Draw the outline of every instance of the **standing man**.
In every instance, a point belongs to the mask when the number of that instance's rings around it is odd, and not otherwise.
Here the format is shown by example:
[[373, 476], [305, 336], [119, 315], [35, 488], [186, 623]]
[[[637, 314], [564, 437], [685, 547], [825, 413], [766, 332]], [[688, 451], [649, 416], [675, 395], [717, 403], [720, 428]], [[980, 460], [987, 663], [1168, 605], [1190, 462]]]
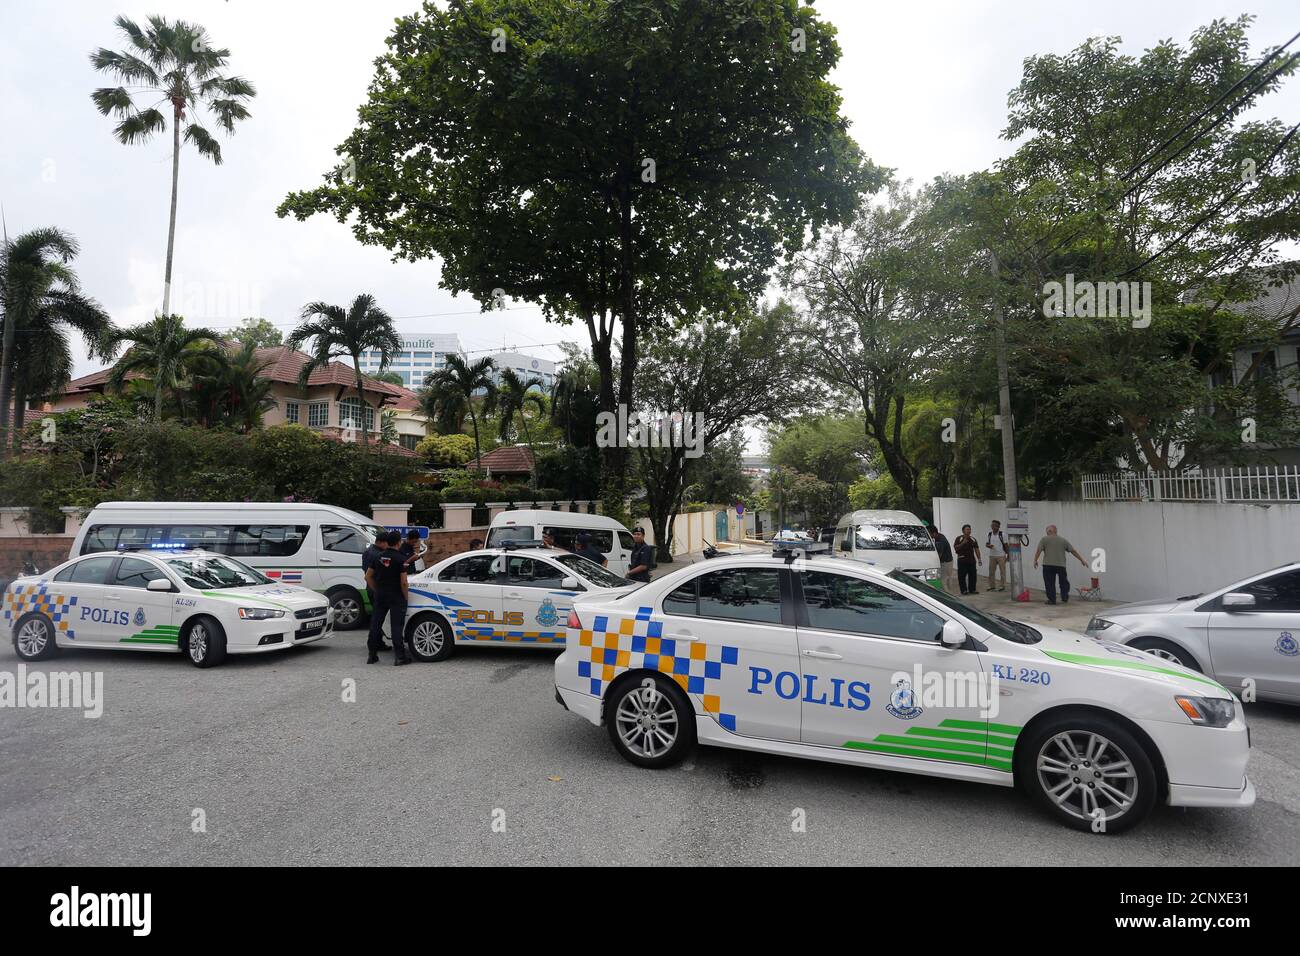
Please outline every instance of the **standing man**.
[[[373, 543], [366, 548], [362, 555], [361, 566], [366, 585], [367, 594], [373, 623], [376, 612], [376, 595], [370, 583], [370, 578], [367, 572], [377, 556], [388, 550], [387, 533], [381, 532]], [[379, 650], [386, 650], [390, 647], [385, 641], [381, 630], [379, 639], [380, 645]]]
[[388, 614], [394, 652], [394, 666], [411, 663], [405, 652], [404, 629], [409, 595], [407, 581], [407, 567], [399, 549], [401, 534], [394, 531], [387, 534], [388, 549], [378, 554], [366, 573], [368, 586], [372, 588], [377, 598], [369, 632], [367, 664], [378, 662], [378, 652], [382, 646], [382, 628], [384, 615]]
[[935, 525], [929, 524], [928, 529], [939, 557], [941, 583], [944, 590], [948, 593], [955, 593], [958, 589], [952, 548], [946, 537], [941, 534]]
[[956, 553], [958, 581], [961, 595], [977, 594], [977, 583], [978, 579], [977, 564], [982, 563], [982, 556], [977, 542], [971, 534], [972, 528], [967, 524], [962, 526], [962, 533], [953, 541], [953, 549]]
[[577, 547], [575, 554], [594, 562], [603, 567], [608, 567], [608, 560], [602, 552], [593, 544], [591, 534], [582, 530], [577, 536], [576, 541]]
[[[1000, 520], [994, 519], [991, 523], [991, 527], [986, 537], [986, 544], [989, 554], [987, 591], [1006, 591], [1007, 566], [1008, 554], [1006, 543], [1000, 528]], [[999, 573], [1000, 586], [994, 587], [994, 576], [995, 568]]]
[[1039, 541], [1034, 557], [1034, 567], [1038, 568], [1040, 555], [1043, 557], [1043, 575], [1048, 605], [1056, 604], [1057, 583], [1060, 587], [1061, 603], [1068, 603], [1070, 595], [1066, 564], [1066, 554], [1072, 554], [1087, 568], [1087, 563], [1072, 546], [1068, 540], [1058, 535], [1055, 524], [1047, 526], [1045, 535]]
[[629, 563], [628, 580], [647, 583], [651, 581], [651, 571], [655, 569], [654, 548], [645, 543], [645, 534], [643, 529], [639, 527], [633, 530], [633, 547], [630, 554]]
[[417, 530], [413, 528], [407, 531], [406, 538], [400, 549], [407, 568], [408, 574], [415, 574], [420, 570], [419, 563], [424, 554], [426, 549]]

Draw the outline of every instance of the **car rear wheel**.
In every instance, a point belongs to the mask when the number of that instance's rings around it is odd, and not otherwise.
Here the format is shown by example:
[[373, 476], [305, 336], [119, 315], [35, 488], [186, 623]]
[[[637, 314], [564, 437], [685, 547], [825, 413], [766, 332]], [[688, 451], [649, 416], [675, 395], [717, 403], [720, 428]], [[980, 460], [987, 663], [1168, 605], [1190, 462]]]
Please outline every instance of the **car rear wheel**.
[[361, 596], [355, 589], [348, 587], [339, 587], [328, 594], [330, 604], [334, 611], [334, 622], [336, 630], [349, 630], [360, 626], [364, 619], [365, 615], [364, 605]]
[[42, 614], [32, 613], [20, 619], [14, 629], [13, 639], [16, 653], [23, 661], [37, 661], [51, 658], [56, 653], [56, 642], [54, 629], [50, 620]]
[[695, 742], [693, 709], [677, 685], [658, 675], [647, 674], [641, 679], [631, 679], [617, 687], [606, 703], [606, 721], [611, 738], [616, 748], [625, 759], [642, 767], [661, 768], [678, 763]]
[[226, 658], [226, 638], [223, 628], [215, 619], [208, 617], [200, 617], [191, 622], [186, 631], [186, 651], [192, 663], [201, 668], [213, 667], [219, 664]]
[[1065, 715], [1041, 725], [1017, 745], [1016, 779], [1040, 805], [1059, 821], [1075, 829], [1103, 833], [1120, 833], [1134, 826], [1147, 816], [1156, 802], [1158, 785], [1155, 767], [1144, 745], [1119, 722], [1101, 715]]
[[454, 643], [450, 629], [442, 617], [435, 614], [425, 614], [414, 619], [407, 625], [406, 636], [412, 655], [415, 659], [424, 662], [433, 662], [445, 660], [452, 654]]
[[1202, 670], [1193, 657], [1186, 651], [1171, 642], [1158, 638], [1140, 638], [1131, 642], [1130, 646], [1148, 653], [1161, 659], [1169, 661], [1199, 672]]

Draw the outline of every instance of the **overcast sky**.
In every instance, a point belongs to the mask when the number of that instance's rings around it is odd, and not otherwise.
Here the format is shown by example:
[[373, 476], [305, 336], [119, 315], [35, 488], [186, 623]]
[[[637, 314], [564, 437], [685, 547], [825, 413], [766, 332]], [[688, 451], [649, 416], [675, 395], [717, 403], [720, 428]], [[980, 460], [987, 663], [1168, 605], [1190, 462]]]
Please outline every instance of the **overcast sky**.
[[[231, 53], [229, 70], [256, 83], [252, 114], [223, 145], [225, 163], [217, 168], [188, 148], [182, 151], [173, 304], [191, 324], [229, 330], [245, 315], [262, 315], [287, 332], [303, 304], [317, 299], [344, 304], [360, 291], [373, 292], [404, 332], [457, 332], [467, 350], [492, 350], [506, 345], [554, 359], [560, 339], [586, 344], [585, 330], [548, 325], [535, 307], [520, 305], [481, 317], [473, 300], [440, 290], [438, 263], [391, 263], [385, 250], [358, 245], [347, 228], [325, 215], [303, 222], [276, 219], [274, 209], [288, 191], [313, 186], [335, 161], [333, 149], [349, 132], [394, 18], [417, 9], [418, 0], [155, 0], [64, 0], [35, 3], [0, 1], [0, 191], [9, 234], [44, 225], [72, 232], [83, 244], [76, 266], [86, 292], [101, 301], [119, 325], [145, 321], [160, 307], [168, 212], [170, 135], [133, 148], [119, 145], [89, 99], [91, 89], [110, 84], [91, 68], [87, 55], [98, 46], [125, 46], [112, 21], [118, 13], [140, 20], [152, 13], [199, 22]], [[1009, 151], [998, 137], [1006, 117], [1006, 98], [1027, 55], [1068, 51], [1089, 36], [1119, 35], [1134, 55], [1165, 37], [1184, 42], [1194, 29], [1216, 18], [1253, 12], [1252, 51], [1283, 42], [1300, 27], [1295, 0], [1178, 0], [1174, 2], [959, 2], [820, 0], [815, 8], [837, 26], [844, 56], [836, 74], [853, 134], [872, 160], [918, 182], [946, 172], [960, 173], [986, 167]], [[1293, 79], [1260, 110], [1290, 123], [1300, 119], [1300, 80]], [[79, 349], [77, 375], [96, 368]]]

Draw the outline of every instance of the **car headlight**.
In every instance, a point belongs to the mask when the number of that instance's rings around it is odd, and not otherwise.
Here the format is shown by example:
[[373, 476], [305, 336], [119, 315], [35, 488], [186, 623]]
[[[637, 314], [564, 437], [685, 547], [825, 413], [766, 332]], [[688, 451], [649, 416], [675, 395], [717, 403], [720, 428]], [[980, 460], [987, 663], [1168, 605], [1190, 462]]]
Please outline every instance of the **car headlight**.
[[1179, 707], [1192, 722], [1197, 725], [1220, 728], [1225, 727], [1232, 721], [1235, 715], [1235, 702], [1231, 699], [1212, 699], [1199, 697], [1177, 696], [1175, 700]]
[[1093, 616], [1089, 621], [1085, 630], [1092, 631], [1103, 631], [1111, 627], [1115, 623], [1100, 617]]
[[251, 607], [240, 607], [237, 612], [241, 620], [263, 620], [283, 617], [285, 612], [278, 609]]
[[936, 568], [929, 568], [925, 569], [924, 573], [927, 578], [939, 578], [941, 574], [940, 568], [934, 567]]

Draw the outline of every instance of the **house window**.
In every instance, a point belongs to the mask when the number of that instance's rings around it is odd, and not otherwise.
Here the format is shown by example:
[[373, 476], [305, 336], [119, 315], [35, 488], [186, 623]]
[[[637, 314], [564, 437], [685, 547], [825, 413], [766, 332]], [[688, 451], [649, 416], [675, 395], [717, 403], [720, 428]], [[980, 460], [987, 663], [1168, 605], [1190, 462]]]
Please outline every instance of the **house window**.
[[399, 437], [399, 442], [401, 446], [410, 450], [414, 451], [422, 436], [416, 435], [401, 434]]
[[308, 407], [308, 423], [309, 427], [315, 428], [326, 427], [329, 423], [329, 402], [311, 402]]
[[299, 403], [295, 402], [286, 402], [286, 422], [295, 424], [300, 423]]
[[[344, 427], [357, 427], [362, 420], [362, 403], [358, 398], [350, 397], [340, 401], [340, 424]], [[365, 409], [364, 427], [366, 431], [374, 431], [374, 407], [367, 405]]]

